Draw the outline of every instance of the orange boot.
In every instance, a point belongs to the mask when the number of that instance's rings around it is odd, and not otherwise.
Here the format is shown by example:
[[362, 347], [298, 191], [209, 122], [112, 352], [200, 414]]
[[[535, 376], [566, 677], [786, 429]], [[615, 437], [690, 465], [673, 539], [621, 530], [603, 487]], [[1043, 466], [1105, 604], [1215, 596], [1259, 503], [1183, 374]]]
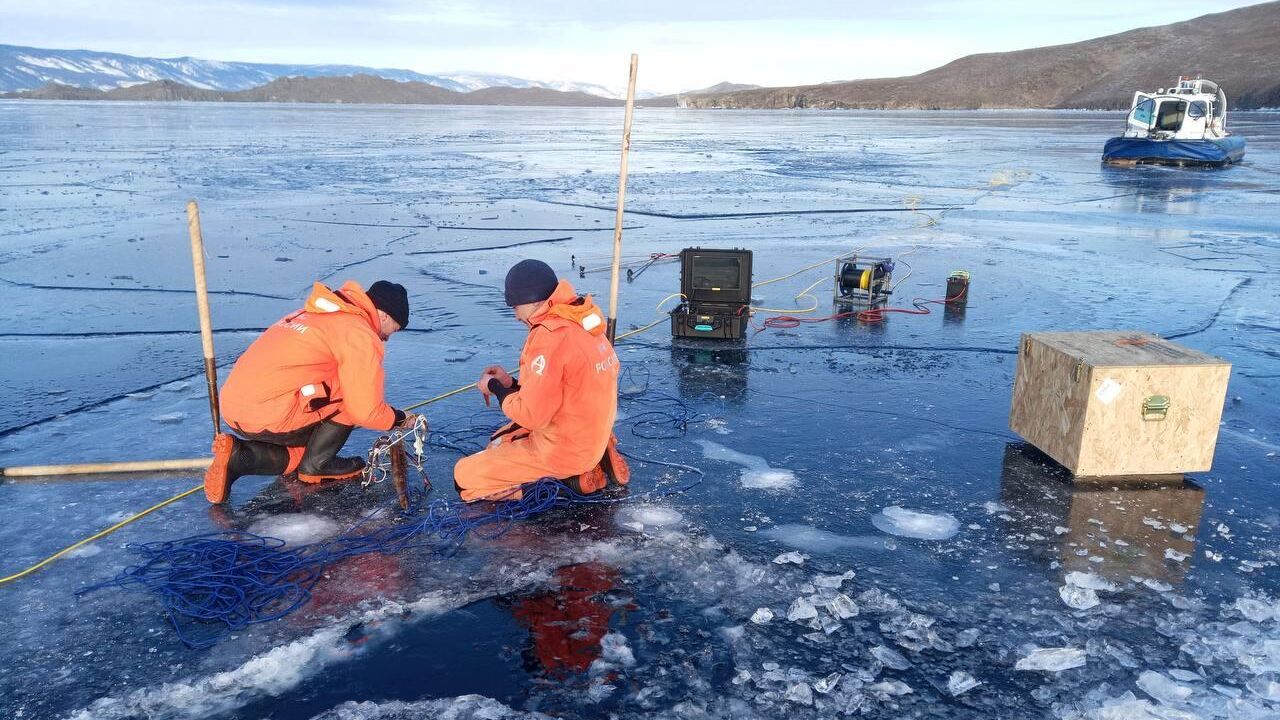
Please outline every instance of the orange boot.
[[278, 475], [286, 471], [291, 453], [285, 447], [264, 442], [243, 440], [232, 435], [219, 433], [213, 443], [213, 461], [205, 473], [204, 484], [206, 497], [211, 504], [224, 503], [228, 498], [231, 485], [239, 478], [246, 475]]

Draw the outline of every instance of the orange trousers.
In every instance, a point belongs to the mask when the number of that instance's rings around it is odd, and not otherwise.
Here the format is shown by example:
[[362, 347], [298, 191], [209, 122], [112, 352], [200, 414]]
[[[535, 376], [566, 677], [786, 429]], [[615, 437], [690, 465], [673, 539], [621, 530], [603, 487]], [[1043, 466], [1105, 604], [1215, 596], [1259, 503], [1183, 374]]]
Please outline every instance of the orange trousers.
[[562, 479], [577, 474], [556, 472], [535, 454], [527, 429], [519, 429], [505, 434], [498, 433], [485, 450], [459, 460], [454, 466], [454, 480], [459, 489], [461, 500], [468, 502], [479, 500], [517, 500], [522, 498], [520, 487], [544, 478]]

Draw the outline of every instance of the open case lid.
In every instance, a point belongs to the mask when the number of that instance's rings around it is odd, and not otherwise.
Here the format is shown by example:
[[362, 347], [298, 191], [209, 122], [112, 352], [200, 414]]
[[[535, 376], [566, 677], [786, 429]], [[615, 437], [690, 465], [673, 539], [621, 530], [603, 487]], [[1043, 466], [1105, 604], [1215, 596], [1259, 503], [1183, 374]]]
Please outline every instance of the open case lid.
[[687, 248], [681, 251], [681, 291], [688, 303], [713, 303], [729, 305], [745, 305], [750, 303], [752, 278], [752, 254], [751, 250]]

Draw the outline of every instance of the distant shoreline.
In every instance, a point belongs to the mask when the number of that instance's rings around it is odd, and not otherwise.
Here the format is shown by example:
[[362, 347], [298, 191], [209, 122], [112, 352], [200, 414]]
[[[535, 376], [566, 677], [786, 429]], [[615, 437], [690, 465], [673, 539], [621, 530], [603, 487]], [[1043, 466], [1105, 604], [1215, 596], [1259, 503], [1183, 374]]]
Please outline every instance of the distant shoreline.
[[[566, 110], [619, 110], [620, 106], [531, 105], [491, 105], [436, 103], [378, 103], [220, 100], [216, 101], [172, 100], [151, 100], [24, 98], [0, 97], [0, 104], [23, 104], [60, 103], [69, 105], [108, 104], [124, 106], [135, 105], [195, 106], [216, 105], [252, 107], [349, 108], [453, 108], [459, 109], [496, 108]], [[637, 104], [637, 109], [650, 110], [677, 110], [682, 112], [729, 113], [829, 114], [930, 113], [1032, 113], [1036, 114], [1093, 113], [1122, 114], [1126, 110], [1113, 108], [1031, 108], [1027, 107], [985, 108], [687, 108], [644, 106]], [[1251, 109], [1234, 109], [1231, 114], [1251, 113], [1266, 114], [1280, 113], [1280, 106]]]

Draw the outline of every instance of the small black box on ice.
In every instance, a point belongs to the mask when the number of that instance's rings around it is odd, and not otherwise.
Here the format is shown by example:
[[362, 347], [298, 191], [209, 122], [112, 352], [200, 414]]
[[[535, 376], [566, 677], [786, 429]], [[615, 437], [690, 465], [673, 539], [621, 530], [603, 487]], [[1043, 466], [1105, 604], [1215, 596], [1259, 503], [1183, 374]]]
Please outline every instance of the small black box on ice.
[[681, 268], [681, 292], [684, 301], [672, 311], [672, 337], [692, 337], [722, 339], [740, 339], [744, 337], [749, 320], [752, 278], [752, 254], [751, 250], [686, 248], [680, 252]]

